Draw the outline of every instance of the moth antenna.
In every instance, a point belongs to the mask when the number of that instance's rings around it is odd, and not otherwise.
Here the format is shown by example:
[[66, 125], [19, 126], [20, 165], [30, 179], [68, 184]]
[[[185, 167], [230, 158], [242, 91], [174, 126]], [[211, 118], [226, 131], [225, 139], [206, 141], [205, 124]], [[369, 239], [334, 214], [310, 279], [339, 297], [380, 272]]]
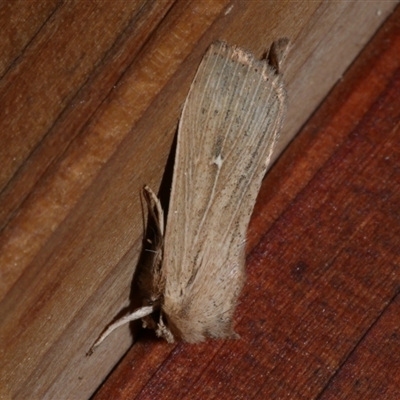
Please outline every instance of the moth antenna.
[[114, 330], [123, 325], [127, 323], [144, 317], [149, 315], [160, 307], [157, 305], [150, 306], [146, 306], [142, 307], [127, 315], [121, 318], [109, 326], [100, 336], [92, 346], [86, 355], [91, 355], [94, 349], [102, 343]]

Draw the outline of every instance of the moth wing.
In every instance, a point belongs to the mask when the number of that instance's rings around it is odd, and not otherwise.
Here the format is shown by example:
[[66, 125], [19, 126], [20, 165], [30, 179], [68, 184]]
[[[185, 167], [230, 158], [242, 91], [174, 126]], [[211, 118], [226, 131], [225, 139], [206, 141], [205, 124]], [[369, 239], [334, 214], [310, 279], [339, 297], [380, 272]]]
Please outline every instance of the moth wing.
[[171, 197], [168, 215], [164, 248], [163, 273], [165, 277], [164, 301], [162, 311], [174, 336], [189, 342], [197, 342], [209, 337], [227, 338], [233, 336], [232, 317], [244, 279], [244, 251], [247, 229], [258, 192], [280, 130], [286, 107], [286, 97], [281, 78], [265, 61], [255, 61], [251, 55], [236, 47], [230, 47], [223, 43], [215, 43], [209, 48], [200, 65], [185, 103], [179, 127]]

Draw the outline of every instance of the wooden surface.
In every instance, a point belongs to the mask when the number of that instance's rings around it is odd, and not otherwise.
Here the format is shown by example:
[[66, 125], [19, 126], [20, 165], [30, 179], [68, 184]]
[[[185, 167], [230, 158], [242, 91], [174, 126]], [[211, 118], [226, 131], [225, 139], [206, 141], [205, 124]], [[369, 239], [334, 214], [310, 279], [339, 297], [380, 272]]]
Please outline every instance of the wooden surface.
[[[64, 2], [47, 0], [34, 4], [19, 0], [0, 5], [2, 32], [0, 70], [0, 230], [0, 398], [89, 398], [133, 342], [129, 327], [117, 331], [89, 358], [85, 354], [99, 333], [125, 307], [139, 301], [130, 285], [140, 253], [143, 228], [139, 191], [145, 182], [158, 189], [166, 166], [182, 104], [199, 61], [210, 43], [218, 38], [245, 47], [260, 57], [275, 37], [288, 36], [293, 44], [284, 74], [291, 105], [276, 158], [397, 4], [393, 3], [325, 2], [248, 2], [220, 0], [211, 2], [171, 1]], [[151, 333], [139, 331], [139, 339], [94, 398], [181, 398], [185, 396], [239, 398], [340, 398], [399, 398], [395, 371], [398, 351], [399, 229], [399, 134], [399, 10], [364, 54], [267, 176], [250, 227], [248, 243], [248, 280], [237, 314], [237, 330], [243, 339], [229, 342], [210, 342], [200, 346], [168, 345], [155, 339]]]
[[265, 180], [250, 227], [248, 249], [248, 279], [237, 314], [237, 330], [241, 337], [239, 341], [211, 342], [200, 345], [166, 345], [145, 332], [95, 396], [95, 400], [112, 399], [241, 398], [245, 399], [400, 399], [400, 90], [400, 10], [398, 10], [343, 78], [321, 107], [278, 161]]

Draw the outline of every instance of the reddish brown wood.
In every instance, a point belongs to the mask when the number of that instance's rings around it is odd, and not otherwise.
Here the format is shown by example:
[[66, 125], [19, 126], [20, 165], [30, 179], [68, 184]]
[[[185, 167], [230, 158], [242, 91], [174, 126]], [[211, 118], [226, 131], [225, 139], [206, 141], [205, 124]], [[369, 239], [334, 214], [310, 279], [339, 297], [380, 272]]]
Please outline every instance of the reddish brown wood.
[[196, 346], [184, 344], [168, 345], [145, 332], [96, 395], [95, 399], [141, 399], [212, 398], [307, 399], [316, 398], [399, 399], [400, 375], [399, 350], [400, 226], [400, 142], [400, 10], [397, 10], [315, 115], [279, 160], [265, 181], [251, 224], [248, 251], [248, 279], [237, 314], [237, 330], [241, 336], [240, 341], [210, 342]]
[[400, 393], [399, 375], [400, 367], [400, 325], [399, 321], [400, 311], [400, 294], [396, 296], [384, 310], [376, 322], [360, 341], [359, 345], [355, 349], [349, 356], [336, 376], [331, 380], [322, 394], [320, 400], [332, 400], [340, 398], [363, 399], [400, 399]]
[[[143, 214], [139, 194], [145, 183], [157, 191], [163, 174], [183, 102], [201, 57], [215, 39], [244, 47], [260, 58], [275, 38], [288, 36], [293, 44], [283, 74], [291, 103], [275, 158], [293, 137], [397, 4], [389, 2], [281, 2], [232, 0], [98, 1], [29, 1], [17, 0], [0, 4], [2, 35], [0, 58], [0, 184], [0, 398], [88, 398], [116, 365], [136, 337], [128, 326], [115, 331], [90, 358], [85, 355], [98, 335], [117, 314], [140, 301], [132, 284], [143, 237]], [[288, 217], [286, 212], [330, 161], [337, 149], [390, 82], [397, 58], [393, 56], [394, 42], [384, 41], [381, 50], [359, 71], [370, 75], [352, 78], [331, 104], [289, 150], [268, 177], [255, 212], [249, 235], [248, 250], [253, 256], [250, 268], [258, 262], [253, 249], [264, 242], [266, 232], [283, 218], [291, 218], [293, 234], [301, 216]], [[213, 353], [218, 373], [224, 374], [223, 347], [229, 360], [248, 359], [257, 366], [258, 359], [251, 356], [253, 335], [248, 336], [244, 322], [239, 329], [246, 333], [241, 341], [225, 344], [217, 342], [194, 348], [183, 346], [172, 348], [146, 336], [134, 346], [131, 360], [135, 375], [121, 375], [122, 394], [151, 393], [158, 397], [188, 393], [199, 384], [213, 396], [221, 395], [227, 384], [249, 383], [249, 392], [262, 382], [257, 374], [249, 378], [239, 363], [228, 379], [220, 376], [222, 386], [216, 385], [207, 366]], [[237, 318], [253, 313], [252, 302], [258, 307], [271, 297], [254, 292], [254, 297], [244, 301]], [[258, 283], [260, 289], [277, 290], [275, 280]], [[264, 374], [281, 383], [271, 369], [265, 369]], [[274, 327], [273, 307], [267, 320], [268, 326]], [[110, 397], [117, 398], [118, 386], [111, 386]], [[267, 349], [269, 355], [278, 358], [280, 353]], [[368, 90], [361, 89], [368, 78]], [[375, 70], [384, 73], [375, 78]], [[314, 246], [305, 240], [303, 245]]]

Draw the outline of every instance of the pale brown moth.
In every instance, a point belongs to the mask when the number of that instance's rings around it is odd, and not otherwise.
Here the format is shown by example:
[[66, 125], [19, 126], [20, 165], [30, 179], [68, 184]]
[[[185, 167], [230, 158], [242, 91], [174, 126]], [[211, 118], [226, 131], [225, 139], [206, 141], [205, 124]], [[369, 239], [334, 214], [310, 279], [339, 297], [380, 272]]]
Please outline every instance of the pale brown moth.
[[[232, 318], [244, 280], [246, 232], [262, 180], [265, 174], [284, 119], [287, 101], [280, 70], [288, 45], [287, 39], [282, 39], [271, 46], [270, 65], [266, 60], [258, 61], [250, 54], [242, 49], [219, 42], [212, 44], [201, 62], [184, 105], [179, 127], [172, 188], [165, 235], [163, 211], [158, 200], [151, 190], [146, 187], [144, 192], [150, 211], [157, 222], [159, 234], [162, 239], [152, 266], [140, 279], [144, 300], [143, 307], [115, 322], [96, 340], [95, 347], [117, 327], [130, 321], [141, 318], [144, 326], [154, 328], [158, 336], [163, 337], [169, 342], [180, 340], [192, 343], [203, 341], [207, 338], [235, 338]], [[158, 321], [154, 320], [151, 314], [158, 310]]]

